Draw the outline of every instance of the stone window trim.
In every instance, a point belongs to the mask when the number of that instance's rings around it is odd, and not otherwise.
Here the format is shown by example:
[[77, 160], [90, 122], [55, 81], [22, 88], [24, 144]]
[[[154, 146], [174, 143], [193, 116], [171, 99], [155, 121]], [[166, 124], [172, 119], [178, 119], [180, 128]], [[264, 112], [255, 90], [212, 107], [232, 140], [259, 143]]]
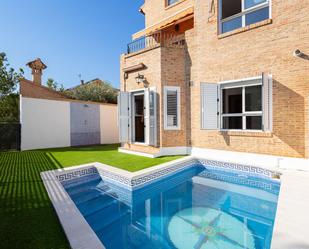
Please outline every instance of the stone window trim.
[[231, 136], [246, 137], [262, 137], [269, 138], [273, 137], [273, 132], [267, 131], [259, 131], [241, 130], [238, 131], [234, 130], [225, 130], [227, 131], [222, 130], [217, 133], [223, 136], [228, 136], [233, 137]]
[[272, 24], [272, 19], [268, 19], [261, 21], [254, 24], [249, 25], [244, 27], [239, 28], [232, 31], [228, 32], [222, 34], [218, 33], [218, 39], [222, 39], [225, 38], [242, 33], [257, 28], [271, 24]]

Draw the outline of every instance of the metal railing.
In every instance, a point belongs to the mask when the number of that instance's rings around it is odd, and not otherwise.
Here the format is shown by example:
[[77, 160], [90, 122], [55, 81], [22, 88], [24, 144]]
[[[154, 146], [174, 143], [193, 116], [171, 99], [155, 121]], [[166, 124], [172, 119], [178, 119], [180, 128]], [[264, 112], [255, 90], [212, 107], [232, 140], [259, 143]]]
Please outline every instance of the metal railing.
[[127, 54], [130, 54], [138, 52], [145, 49], [159, 47], [157, 46], [171, 47], [175, 47], [180, 46], [178, 47], [183, 47], [185, 43], [185, 38], [184, 34], [176, 34], [159, 32], [149, 35], [145, 36], [135, 40], [127, 45]]

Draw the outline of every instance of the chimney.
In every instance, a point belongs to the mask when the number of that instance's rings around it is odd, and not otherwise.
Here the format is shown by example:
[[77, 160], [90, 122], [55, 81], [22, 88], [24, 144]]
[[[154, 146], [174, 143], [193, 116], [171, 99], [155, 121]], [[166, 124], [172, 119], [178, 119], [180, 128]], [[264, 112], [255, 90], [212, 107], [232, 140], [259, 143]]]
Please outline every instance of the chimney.
[[37, 58], [37, 59], [26, 64], [32, 69], [32, 74], [33, 78], [32, 80], [34, 84], [42, 85], [42, 71], [48, 67], [42, 62], [40, 58]]

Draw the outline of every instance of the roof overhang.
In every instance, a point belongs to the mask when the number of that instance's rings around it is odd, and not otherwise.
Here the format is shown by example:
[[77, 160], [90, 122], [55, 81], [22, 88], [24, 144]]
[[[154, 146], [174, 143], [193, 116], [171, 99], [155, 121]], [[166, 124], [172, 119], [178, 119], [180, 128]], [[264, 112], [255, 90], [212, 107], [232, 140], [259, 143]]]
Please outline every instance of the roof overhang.
[[178, 21], [184, 21], [184, 19], [188, 19], [192, 17], [193, 17], [194, 11], [194, 6], [191, 6], [179, 11], [168, 17], [140, 31], [132, 35], [132, 40], [137, 39], [141, 37], [155, 32], [169, 26], [175, 24], [180, 22]]

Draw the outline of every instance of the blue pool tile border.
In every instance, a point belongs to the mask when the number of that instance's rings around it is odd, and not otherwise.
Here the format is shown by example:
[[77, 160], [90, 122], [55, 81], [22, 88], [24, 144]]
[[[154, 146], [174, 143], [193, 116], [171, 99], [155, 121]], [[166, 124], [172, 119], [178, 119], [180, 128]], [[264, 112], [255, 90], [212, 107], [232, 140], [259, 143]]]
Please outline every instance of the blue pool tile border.
[[198, 161], [193, 159], [192, 160], [180, 163], [177, 164], [161, 170], [154, 172], [138, 178], [131, 180], [131, 187], [135, 187], [139, 186], [152, 182], [165, 176], [167, 176], [173, 173], [175, 173], [181, 170], [193, 167]]
[[153, 182], [166, 176], [170, 175], [179, 171], [185, 169], [192, 167], [198, 163], [205, 167], [217, 170], [226, 171], [237, 173], [243, 173], [265, 178], [271, 178], [276, 172], [260, 167], [242, 164], [219, 161], [215, 160], [194, 158], [191, 158], [174, 164], [170, 163], [165, 166], [164, 168], [151, 171], [140, 176], [136, 176], [130, 177], [130, 175], [123, 175], [120, 173], [116, 173], [102, 167], [97, 167], [96, 164], [81, 169], [69, 170], [65, 173], [61, 173], [56, 176], [59, 181], [62, 182], [86, 176], [95, 174], [99, 174], [103, 178], [110, 180], [115, 183], [123, 186], [130, 189], [134, 189], [139, 187]]
[[279, 184], [277, 188], [273, 186], [274, 181], [273, 180], [271, 184], [268, 179], [267, 181], [263, 180], [243, 178], [236, 176], [230, 175], [226, 175], [215, 173], [208, 171], [204, 171], [199, 174], [199, 176], [200, 176], [215, 180], [231, 183], [232, 183], [245, 186], [249, 186], [253, 188], [265, 190], [265, 191], [278, 195], [280, 187], [280, 185]]
[[203, 159], [199, 159], [199, 161], [203, 166], [208, 167], [217, 168], [227, 170], [231, 170], [239, 172], [239, 171], [245, 173], [257, 175], [262, 176], [269, 178], [272, 177], [272, 176], [275, 172], [272, 171], [264, 168], [248, 165], [233, 163], [219, 161], [215, 160]]
[[178, 163], [174, 165], [169, 166], [163, 169], [147, 174], [144, 175], [140, 177], [132, 178], [120, 175], [100, 168], [98, 169], [99, 173], [103, 178], [107, 178], [126, 186], [126, 187], [133, 188], [139, 187], [145, 184], [147, 184], [163, 177], [171, 174], [183, 169], [193, 167], [193, 165], [199, 162], [195, 159], [191, 159], [184, 162]]
[[61, 174], [60, 174], [56, 176], [58, 180], [58, 181], [62, 182], [65, 181], [70, 180], [84, 176], [95, 174], [98, 174], [98, 172], [97, 168], [93, 167], [89, 167], [91, 168], [80, 169], [76, 169], [76, 170]]
[[130, 178], [122, 175], [111, 172], [110, 171], [99, 168], [98, 171], [100, 175], [104, 178], [107, 178], [115, 182], [128, 186], [130, 186]]

